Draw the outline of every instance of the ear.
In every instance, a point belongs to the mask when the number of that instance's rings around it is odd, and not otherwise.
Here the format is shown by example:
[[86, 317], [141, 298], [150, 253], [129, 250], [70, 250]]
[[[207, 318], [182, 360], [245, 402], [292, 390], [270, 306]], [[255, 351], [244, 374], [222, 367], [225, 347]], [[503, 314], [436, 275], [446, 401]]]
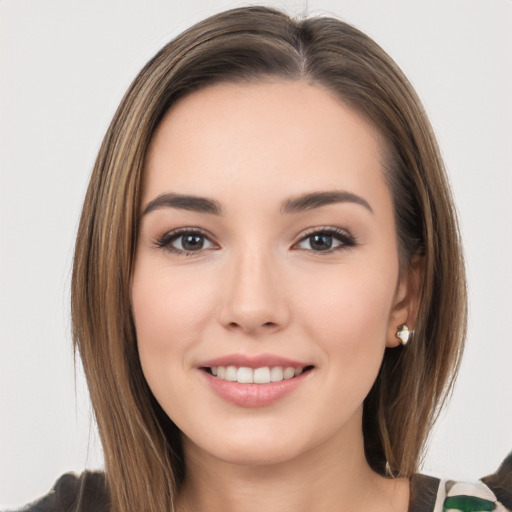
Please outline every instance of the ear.
[[414, 330], [420, 303], [420, 296], [425, 270], [425, 257], [418, 255], [414, 255], [409, 264], [401, 273], [397, 285], [393, 302], [393, 306], [389, 318], [386, 342], [386, 347], [395, 347], [399, 345], [400, 341], [396, 336], [397, 331], [399, 326], [403, 324], [407, 325], [410, 331]]

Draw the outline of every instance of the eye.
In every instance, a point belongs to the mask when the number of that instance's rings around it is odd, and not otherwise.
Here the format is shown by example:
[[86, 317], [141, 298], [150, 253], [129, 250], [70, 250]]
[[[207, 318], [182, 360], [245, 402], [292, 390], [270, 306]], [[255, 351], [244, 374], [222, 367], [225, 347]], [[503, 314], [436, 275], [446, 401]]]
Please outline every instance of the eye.
[[297, 244], [298, 248], [319, 253], [331, 253], [335, 251], [349, 248], [356, 246], [356, 241], [353, 235], [344, 230], [333, 227], [325, 227], [321, 228], [315, 228], [309, 231]]
[[203, 250], [215, 248], [215, 246], [210, 240], [206, 234], [200, 230], [196, 229], [188, 229], [182, 228], [182, 229], [171, 231], [162, 236], [156, 243], [157, 246], [166, 250], [171, 253], [187, 256], [195, 255], [201, 253]]

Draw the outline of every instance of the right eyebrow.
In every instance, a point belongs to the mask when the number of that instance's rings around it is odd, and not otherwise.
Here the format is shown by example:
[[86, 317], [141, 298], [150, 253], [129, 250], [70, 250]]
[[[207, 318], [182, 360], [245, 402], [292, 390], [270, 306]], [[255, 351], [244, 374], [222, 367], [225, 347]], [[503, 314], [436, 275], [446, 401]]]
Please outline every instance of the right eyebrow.
[[168, 207], [175, 208], [202, 213], [206, 213], [220, 216], [222, 213], [222, 209], [219, 202], [212, 199], [202, 197], [187, 195], [172, 193], [163, 193], [158, 196], [147, 204], [143, 211], [142, 215], [146, 215], [150, 212], [163, 207]]

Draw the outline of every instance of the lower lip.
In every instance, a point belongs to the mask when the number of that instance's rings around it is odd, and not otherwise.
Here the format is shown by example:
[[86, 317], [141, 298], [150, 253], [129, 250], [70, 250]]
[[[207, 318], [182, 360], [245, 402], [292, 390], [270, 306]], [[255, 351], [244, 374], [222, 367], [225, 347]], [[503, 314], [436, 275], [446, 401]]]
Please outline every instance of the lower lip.
[[203, 370], [200, 370], [204, 375], [212, 390], [221, 398], [235, 405], [242, 407], [261, 407], [269, 405], [283, 398], [291, 393], [299, 387], [308, 377], [312, 370], [310, 370], [299, 375], [299, 376], [277, 382], [272, 382], [264, 384], [246, 384], [224, 380], [216, 377]]

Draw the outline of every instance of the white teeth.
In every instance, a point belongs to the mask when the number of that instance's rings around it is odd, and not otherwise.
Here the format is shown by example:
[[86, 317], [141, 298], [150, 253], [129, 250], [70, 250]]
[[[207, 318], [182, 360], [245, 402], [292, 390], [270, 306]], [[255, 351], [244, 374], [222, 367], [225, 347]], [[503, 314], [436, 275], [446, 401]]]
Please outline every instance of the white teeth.
[[237, 372], [237, 378], [236, 380], [240, 383], [253, 383], [254, 379], [253, 378], [253, 369], [246, 367], [240, 367]]
[[237, 368], [234, 366], [229, 366], [226, 368], [225, 379], [225, 380], [232, 381], [236, 381], [237, 379]]
[[283, 380], [283, 368], [281, 367], [275, 367], [270, 370], [270, 380], [273, 382], [277, 382]]
[[303, 372], [303, 368], [284, 367], [262, 367], [255, 369], [247, 367], [225, 366], [219, 366], [210, 368], [212, 374], [218, 378], [229, 381], [243, 383], [249, 383], [264, 384], [272, 382], [278, 382], [283, 380], [287, 380], [299, 375]]
[[271, 380], [271, 372], [269, 368], [267, 367], [261, 367], [263, 368], [258, 368], [254, 370], [254, 383], [262, 384], [269, 383]]
[[285, 380], [293, 378], [295, 376], [295, 372], [294, 368], [290, 367], [287, 367], [284, 371], [283, 376]]

